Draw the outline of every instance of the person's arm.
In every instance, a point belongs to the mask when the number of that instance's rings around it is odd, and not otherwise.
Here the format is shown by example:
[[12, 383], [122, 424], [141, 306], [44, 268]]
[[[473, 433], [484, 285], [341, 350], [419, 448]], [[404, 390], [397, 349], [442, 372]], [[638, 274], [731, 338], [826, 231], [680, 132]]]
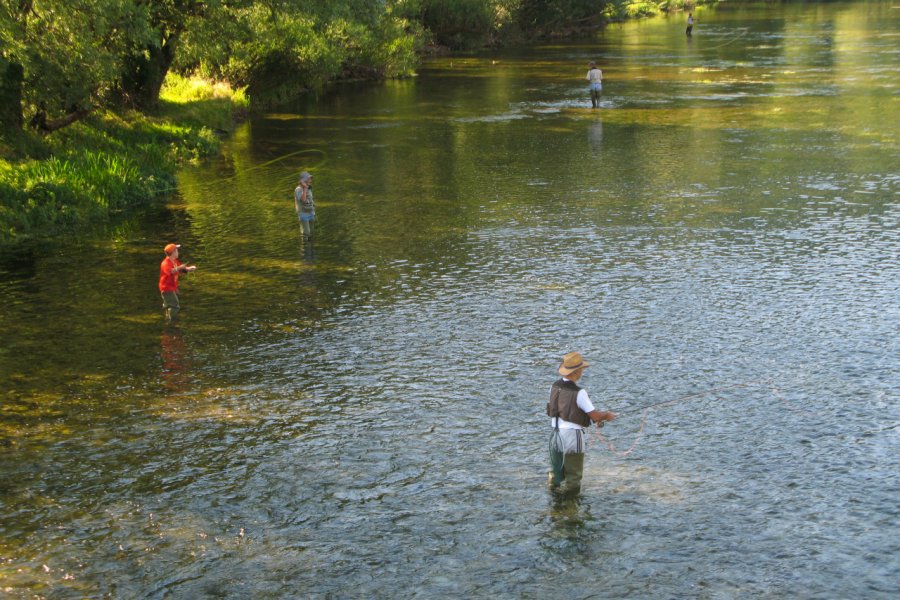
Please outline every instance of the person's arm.
[[599, 411], [595, 410], [588, 413], [590, 419], [599, 426], [603, 423], [602, 422], [615, 420], [616, 416], [614, 413], [607, 411]]
[[602, 422], [612, 420], [617, 416], [613, 413], [608, 411], [598, 411], [594, 406], [586, 390], [583, 389], [579, 391], [576, 401], [578, 405], [590, 418], [594, 422], [598, 424], [599, 427]]
[[171, 273], [185, 273], [190, 272], [196, 270], [197, 267], [193, 265], [181, 264], [176, 264]]

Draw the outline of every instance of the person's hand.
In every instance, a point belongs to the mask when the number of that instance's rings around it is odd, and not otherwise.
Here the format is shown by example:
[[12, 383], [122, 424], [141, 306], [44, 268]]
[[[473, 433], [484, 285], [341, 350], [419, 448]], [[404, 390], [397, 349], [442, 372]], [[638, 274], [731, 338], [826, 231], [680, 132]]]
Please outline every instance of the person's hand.
[[194, 265], [191, 265], [186, 267], [186, 271], [194, 271], [198, 268]]

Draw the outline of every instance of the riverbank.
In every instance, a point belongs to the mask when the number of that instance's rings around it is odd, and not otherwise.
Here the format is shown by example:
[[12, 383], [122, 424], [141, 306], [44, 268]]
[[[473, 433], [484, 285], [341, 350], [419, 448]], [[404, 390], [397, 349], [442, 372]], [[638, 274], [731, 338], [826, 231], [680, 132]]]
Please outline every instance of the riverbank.
[[[179, 164], [216, 154], [221, 136], [229, 134], [242, 114], [249, 110], [248, 97], [224, 84], [198, 79], [186, 79], [170, 73], [160, 95], [159, 108], [151, 114], [137, 111], [99, 110], [78, 122], [43, 136], [26, 127], [18, 133], [0, 135], [0, 245], [16, 244], [28, 240], [81, 231], [92, 224], [106, 222], [135, 206], [145, 205], [175, 189], [174, 174]], [[703, 4], [714, 4], [717, 0], [629, 1], [609, 1], [601, 11], [594, 10], [587, 18], [575, 18], [558, 6], [553, 19], [545, 14], [533, 22], [528, 19], [528, 5], [523, 3], [515, 16], [487, 8], [481, 25], [438, 19], [431, 12], [411, 13], [405, 18], [423, 25], [410, 30], [431, 39], [431, 48], [461, 49], [473, 41], [476, 46], [513, 44], [527, 38], [584, 36], [608, 23], [687, 9]], [[334, 69], [306, 75], [312, 81], [334, 75]], [[380, 76], [406, 70], [395, 65]], [[451, 13], [466, 14], [461, 3]], [[397, 62], [385, 59], [374, 61], [378, 65]], [[339, 78], [352, 78], [353, 71], [346, 71]], [[266, 103], [261, 97], [255, 96], [257, 107]], [[269, 90], [270, 100], [279, 94]]]
[[175, 172], [178, 165], [213, 155], [218, 151], [221, 136], [228, 134], [249, 108], [245, 94], [220, 83], [170, 76], [161, 92], [159, 109], [152, 114], [131, 111], [95, 113], [79, 122], [43, 137], [27, 134], [14, 139], [0, 140], [0, 244], [7, 245], [78, 230], [94, 223], [107, 221], [133, 207], [153, 201], [175, 189]]

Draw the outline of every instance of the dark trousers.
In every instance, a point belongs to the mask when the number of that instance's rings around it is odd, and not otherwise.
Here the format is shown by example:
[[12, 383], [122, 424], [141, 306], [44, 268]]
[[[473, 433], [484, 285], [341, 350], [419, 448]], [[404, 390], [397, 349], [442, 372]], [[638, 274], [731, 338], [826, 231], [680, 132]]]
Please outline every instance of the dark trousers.
[[174, 323], [177, 319], [178, 313], [180, 309], [180, 305], [177, 293], [173, 291], [169, 291], [167, 292], [161, 292], [162, 301], [167, 323]]

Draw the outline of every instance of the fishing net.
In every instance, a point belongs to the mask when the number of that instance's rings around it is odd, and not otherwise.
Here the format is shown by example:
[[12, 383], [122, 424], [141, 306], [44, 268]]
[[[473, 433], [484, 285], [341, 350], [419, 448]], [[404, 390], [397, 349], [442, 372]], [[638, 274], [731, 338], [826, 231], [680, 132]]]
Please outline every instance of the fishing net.
[[557, 486], [562, 483], [564, 476], [564, 448], [558, 427], [553, 429], [549, 441], [549, 452], [553, 485]]

